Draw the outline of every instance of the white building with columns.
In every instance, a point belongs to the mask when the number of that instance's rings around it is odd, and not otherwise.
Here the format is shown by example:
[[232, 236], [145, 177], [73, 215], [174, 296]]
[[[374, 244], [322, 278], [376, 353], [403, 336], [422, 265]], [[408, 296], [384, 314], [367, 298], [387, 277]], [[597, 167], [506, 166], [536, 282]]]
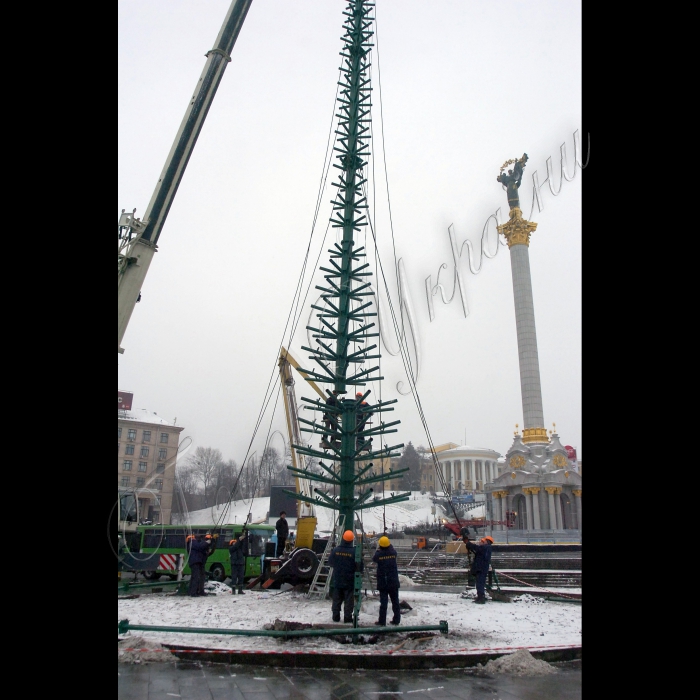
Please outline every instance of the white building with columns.
[[471, 447], [465, 444], [451, 449], [440, 452], [437, 456], [445, 483], [453, 494], [465, 491], [477, 493], [482, 493], [486, 484], [492, 483], [499, 475], [499, 459], [501, 455], [496, 451], [486, 448]]

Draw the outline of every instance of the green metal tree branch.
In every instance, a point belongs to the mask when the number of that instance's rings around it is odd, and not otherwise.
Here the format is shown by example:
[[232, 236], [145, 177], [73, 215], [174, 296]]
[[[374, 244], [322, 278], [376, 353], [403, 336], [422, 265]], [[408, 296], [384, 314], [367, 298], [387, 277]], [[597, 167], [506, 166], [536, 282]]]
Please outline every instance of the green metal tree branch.
[[[295, 473], [317, 482], [336, 485], [340, 494], [335, 499], [316, 489], [317, 499], [296, 493], [296, 498], [308, 502], [322, 502], [344, 515], [348, 527], [353, 527], [355, 509], [365, 508], [372, 493], [371, 488], [356, 496], [357, 488], [367, 483], [378, 483], [383, 477], [363, 477], [371, 467], [357, 468], [357, 463], [373, 459], [398, 457], [394, 450], [404, 445], [388, 446], [372, 451], [369, 437], [387, 435], [399, 421], [372, 427], [371, 416], [392, 409], [380, 401], [376, 406], [361, 405], [370, 392], [364, 392], [360, 401], [347, 397], [348, 388], [382, 380], [379, 364], [366, 370], [354, 366], [380, 358], [378, 342], [370, 344], [369, 339], [378, 337], [379, 333], [369, 332], [377, 325], [368, 318], [378, 315], [369, 309], [373, 303], [370, 278], [372, 274], [364, 246], [355, 247], [354, 235], [368, 225], [368, 203], [360, 188], [367, 182], [362, 172], [370, 157], [371, 87], [369, 54], [372, 48], [373, 3], [363, 0], [349, 0], [344, 12], [342, 62], [336, 113], [337, 120], [334, 167], [340, 171], [335, 185], [337, 189], [332, 201], [331, 226], [342, 230], [342, 239], [330, 248], [328, 264], [319, 267], [326, 281], [325, 286], [316, 286], [323, 294], [325, 306], [313, 304], [319, 327], [307, 326], [318, 347], [303, 347], [318, 370], [304, 370], [307, 379], [330, 385], [337, 392], [336, 405], [303, 399], [308, 409], [325, 413], [323, 426], [315, 421], [299, 420], [305, 424], [304, 432], [320, 435], [326, 453], [307, 446], [293, 446], [300, 454], [327, 459], [329, 451], [337, 467], [332, 470], [323, 466], [330, 477], [288, 467]], [[397, 502], [408, 499], [407, 494], [371, 503]], [[403, 472], [392, 472], [391, 477]]]

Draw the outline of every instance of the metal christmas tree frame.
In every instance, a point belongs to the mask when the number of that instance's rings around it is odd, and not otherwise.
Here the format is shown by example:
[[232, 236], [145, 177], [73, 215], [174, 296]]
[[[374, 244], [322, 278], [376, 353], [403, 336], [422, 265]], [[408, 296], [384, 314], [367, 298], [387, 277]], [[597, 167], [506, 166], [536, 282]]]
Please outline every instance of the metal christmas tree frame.
[[[303, 398], [306, 408], [321, 414], [322, 421], [299, 419], [302, 431], [319, 435], [324, 451], [301, 445], [292, 445], [298, 453], [319, 458], [322, 473], [288, 467], [291, 472], [308, 479], [335, 487], [338, 497], [316, 487], [315, 498], [289, 491], [296, 499], [337, 510], [345, 519], [346, 526], [354, 531], [354, 514], [356, 510], [409, 500], [410, 491], [387, 498], [372, 497], [373, 490], [369, 485], [397, 477], [409, 469], [376, 473], [373, 460], [383, 460], [401, 456], [397, 451], [403, 444], [372, 448], [373, 438], [396, 432], [392, 427], [401, 421], [382, 422], [381, 417], [397, 400], [380, 401], [373, 405], [364, 403], [372, 391], [365, 390], [361, 397], [345, 398], [348, 387], [360, 387], [384, 377], [371, 374], [381, 368], [359, 369], [357, 365], [380, 358], [377, 342], [368, 346], [369, 338], [378, 338], [379, 332], [370, 332], [376, 323], [366, 321], [377, 314], [366, 311], [372, 302], [364, 299], [372, 296], [369, 267], [363, 247], [355, 248], [354, 234], [368, 224], [367, 215], [360, 213], [368, 206], [361, 189], [366, 180], [361, 173], [369, 156], [371, 93], [368, 55], [372, 46], [372, 3], [361, 0], [350, 0], [345, 11], [340, 90], [338, 99], [337, 162], [333, 164], [340, 172], [331, 221], [333, 227], [342, 229], [342, 242], [330, 250], [329, 267], [320, 267], [325, 274], [326, 286], [317, 286], [327, 307], [313, 305], [320, 327], [307, 326], [318, 344], [317, 348], [302, 347], [319, 368], [304, 370], [310, 380], [333, 385], [333, 392], [326, 389], [330, 403]], [[379, 425], [370, 428], [372, 416], [379, 416]], [[331, 457], [333, 464], [323, 463]]]

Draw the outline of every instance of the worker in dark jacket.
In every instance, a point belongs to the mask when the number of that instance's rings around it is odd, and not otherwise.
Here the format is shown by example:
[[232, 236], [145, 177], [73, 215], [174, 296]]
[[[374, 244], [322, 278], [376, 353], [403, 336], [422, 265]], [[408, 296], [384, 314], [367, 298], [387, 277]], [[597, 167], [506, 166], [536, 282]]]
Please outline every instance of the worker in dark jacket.
[[482, 605], [486, 602], [485, 595], [485, 584], [490, 564], [492, 551], [491, 546], [494, 541], [492, 537], [488, 536], [482, 537], [478, 545], [470, 541], [466, 535], [462, 538], [466, 545], [467, 549], [475, 554], [471, 569], [471, 573], [476, 577], [476, 585], [477, 597], [474, 602]]
[[189, 557], [189, 565], [191, 570], [191, 574], [188, 592], [190, 597], [196, 597], [207, 594], [203, 592], [204, 580], [204, 567], [207, 557], [209, 546], [201, 534], [196, 536], [190, 535], [187, 539], [187, 549]]
[[359, 434], [364, 432], [370, 430], [370, 423], [372, 413], [369, 409], [369, 404], [365, 401], [361, 401], [363, 394], [359, 391], [356, 395], [356, 401], [360, 402], [357, 408], [356, 417], [356, 424], [359, 429], [358, 436], [356, 439], [356, 449], [361, 449], [366, 452], [371, 452], [372, 448], [372, 437], [369, 437], [367, 441], [369, 444], [365, 445], [365, 436]]
[[277, 540], [276, 556], [279, 557], [284, 553], [285, 544], [289, 533], [289, 526], [286, 520], [286, 511], [280, 511], [280, 517], [276, 523], [275, 528], [276, 528]]
[[[332, 550], [329, 560], [329, 565], [332, 569], [332, 621], [340, 622], [341, 605], [343, 608], [343, 623], [352, 623], [354, 604], [354, 588], [356, 565], [355, 557], [354, 534], [351, 530], [346, 530], [343, 535], [341, 544]], [[363, 563], [359, 561], [359, 570], [363, 571]]]
[[379, 626], [385, 626], [389, 598], [391, 599], [393, 616], [390, 625], [400, 625], [401, 614], [398, 591], [400, 586], [397, 564], [397, 553], [387, 536], [381, 536], [378, 542], [379, 547], [374, 554], [372, 561], [377, 564], [377, 586], [380, 596], [380, 602], [379, 617], [375, 624]]
[[232, 594], [236, 594], [236, 587], [238, 590], [238, 594], [244, 594], [243, 588], [244, 582], [246, 558], [248, 551], [248, 534], [245, 529], [238, 538], [230, 541], [229, 549], [231, 565], [231, 578]]
[[[339, 443], [336, 438], [338, 422], [338, 415], [334, 412], [327, 412], [323, 414], [325, 430], [332, 434], [327, 436], [323, 436], [320, 446], [324, 449], [331, 449], [332, 446], [339, 447]], [[326, 390], [328, 394], [326, 401], [327, 406], [338, 407], [338, 390], [334, 390], [331, 394]]]
[[203, 569], [203, 574], [200, 580], [199, 589], [199, 595], [203, 596], [210, 595], [205, 592], [204, 586], [207, 577], [206, 574], [206, 562], [209, 557], [215, 551], [217, 542], [218, 534], [213, 534], [207, 533], [203, 540], [207, 546], [207, 549], [205, 553], [205, 557]]

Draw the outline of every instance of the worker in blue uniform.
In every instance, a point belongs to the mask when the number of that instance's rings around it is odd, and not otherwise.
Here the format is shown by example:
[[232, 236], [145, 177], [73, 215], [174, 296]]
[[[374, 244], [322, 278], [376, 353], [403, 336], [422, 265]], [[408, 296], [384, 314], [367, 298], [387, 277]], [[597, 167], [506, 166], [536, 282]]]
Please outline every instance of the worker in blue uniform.
[[186, 545], [189, 557], [189, 565], [191, 570], [191, 574], [188, 592], [190, 597], [196, 597], [207, 594], [203, 592], [204, 580], [204, 567], [209, 549], [209, 545], [201, 534], [196, 536], [190, 535], [187, 539]]
[[244, 529], [239, 537], [231, 540], [229, 544], [229, 548], [231, 567], [231, 578], [232, 594], [244, 594], [243, 586], [244, 582], [246, 558], [248, 551], [248, 532]]
[[379, 617], [375, 624], [379, 626], [385, 626], [389, 599], [391, 599], [393, 616], [390, 625], [400, 625], [401, 613], [398, 593], [400, 585], [397, 563], [397, 553], [387, 536], [381, 536], [378, 542], [378, 548], [373, 556], [372, 561], [377, 564], [377, 589], [380, 595]]
[[465, 534], [463, 540], [468, 550], [474, 553], [474, 560], [471, 567], [471, 573], [476, 577], [476, 586], [477, 596], [474, 602], [478, 604], [485, 604], [486, 600], [485, 595], [485, 587], [486, 579], [489, 569], [492, 551], [491, 546], [494, 541], [492, 537], [488, 536], [482, 537], [479, 544], [472, 543]]
[[[332, 621], [340, 622], [341, 606], [343, 609], [343, 623], [349, 623], [353, 621], [355, 574], [356, 568], [354, 538], [354, 533], [350, 530], [346, 530], [343, 535], [341, 544], [332, 550], [329, 560], [329, 565], [332, 569]], [[359, 570], [362, 571], [363, 562], [359, 561]]]

